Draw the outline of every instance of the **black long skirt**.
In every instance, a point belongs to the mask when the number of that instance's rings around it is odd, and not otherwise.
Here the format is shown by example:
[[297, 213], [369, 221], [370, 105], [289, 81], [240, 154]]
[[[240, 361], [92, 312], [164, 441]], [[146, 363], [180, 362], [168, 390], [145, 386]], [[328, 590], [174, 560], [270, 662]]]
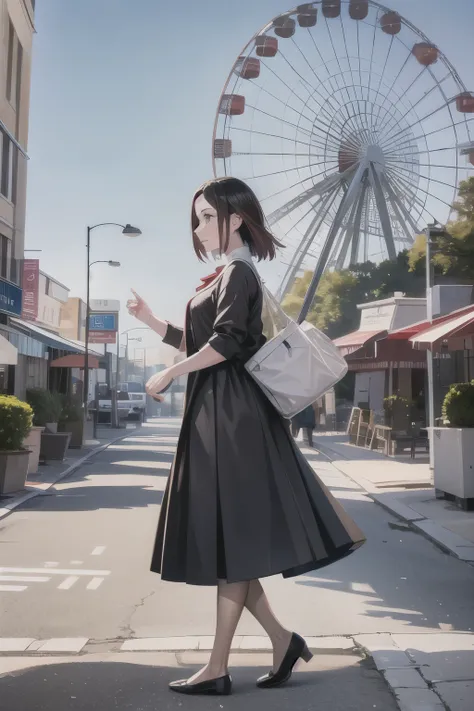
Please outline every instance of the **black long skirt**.
[[165, 580], [212, 586], [223, 580], [230, 582], [244, 581], [280, 574], [287, 578], [326, 566], [356, 550], [365, 540], [364, 535], [320, 480], [300, 451], [290, 434], [288, 421], [281, 417], [246, 371], [228, 362], [189, 375], [185, 412], [176, 453], [162, 504], [152, 559], [151, 568]]

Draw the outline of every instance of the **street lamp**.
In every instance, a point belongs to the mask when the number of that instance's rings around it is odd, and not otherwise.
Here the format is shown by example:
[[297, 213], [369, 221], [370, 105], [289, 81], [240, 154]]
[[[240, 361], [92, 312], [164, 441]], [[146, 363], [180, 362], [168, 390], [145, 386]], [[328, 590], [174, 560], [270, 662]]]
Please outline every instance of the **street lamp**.
[[[433, 298], [432, 293], [434, 278], [434, 271], [432, 259], [433, 243], [433, 237], [445, 235], [447, 231], [437, 222], [428, 225], [426, 231], [426, 291], [427, 313], [427, 319], [431, 327], [433, 319]], [[430, 469], [434, 469], [433, 429], [435, 424], [434, 389], [433, 354], [432, 349], [427, 349], [427, 356], [428, 413], [428, 421], [429, 425], [428, 430], [429, 443]]]
[[126, 343], [125, 360], [124, 376], [124, 380], [127, 381], [128, 367], [128, 358], [129, 340], [137, 340], [141, 341], [141, 338], [136, 339], [130, 338], [128, 334], [133, 331], [144, 330], [149, 331], [153, 329], [146, 327], [137, 327], [126, 330], [119, 335], [126, 335], [127, 339]]
[[[84, 379], [83, 401], [84, 411], [84, 416], [87, 416], [88, 395], [89, 385], [89, 355], [88, 351], [89, 347], [90, 297], [90, 269], [92, 265], [99, 262], [90, 263], [90, 237], [92, 230], [99, 227], [112, 225], [122, 228], [122, 234], [127, 236], [134, 237], [141, 235], [141, 230], [127, 223], [125, 226], [118, 223], [109, 222], [101, 223], [87, 227], [87, 242], [86, 246], [87, 252], [87, 284], [86, 307], [85, 344]], [[98, 260], [105, 262], [114, 267], [120, 266], [120, 263], [112, 260]]]

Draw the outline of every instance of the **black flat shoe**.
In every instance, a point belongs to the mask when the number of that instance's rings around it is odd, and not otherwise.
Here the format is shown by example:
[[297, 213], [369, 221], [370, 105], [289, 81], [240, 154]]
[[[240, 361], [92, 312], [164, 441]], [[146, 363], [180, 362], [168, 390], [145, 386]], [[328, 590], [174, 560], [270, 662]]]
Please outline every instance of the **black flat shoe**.
[[282, 662], [277, 672], [271, 671], [257, 680], [257, 686], [260, 688], [269, 688], [276, 687], [283, 684], [290, 679], [294, 667], [297, 661], [301, 658], [307, 663], [312, 659], [313, 655], [308, 648], [304, 639], [297, 634], [293, 633], [288, 649]]
[[231, 676], [227, 674], [223, 677], [194, 684], [188, 684], [188, 680], [180, 680], [169, 683], [169, 690], [188, 695], [230, 695], [232, 691], [232, 681]]

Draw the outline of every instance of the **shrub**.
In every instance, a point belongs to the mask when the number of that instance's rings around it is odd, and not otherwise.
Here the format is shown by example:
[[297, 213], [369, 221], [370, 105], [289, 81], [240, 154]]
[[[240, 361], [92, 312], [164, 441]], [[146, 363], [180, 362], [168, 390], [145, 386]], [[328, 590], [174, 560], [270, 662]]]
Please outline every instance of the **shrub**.
[[31, 406], [12, 396], [0, 396], [0, 451], [17, 451], [22, 449], [22, 445], [30, 430], [32, 425], [33, 412]]
[[47, 423], [58, 422], [63, 409], [63, 405], [61, 395], [56, 392], [51, 392], [45, 389], [39, 388], [34, 388], [27, 391], [27, 401], [32, 408], [34, 413], [34, 425], [44, 427]]
[[78, 399], [70, 396], [63, 396], [63, 407], [60, 418], [60, 423], [78, 422], [83, 419], [83, 414], [82, 405]]
[[443, 405], [443, 417], [448, 421], [448, 425], [452, 427], [464, 427], [469, 428], [474, 427], [474, 380], [470, 383], [453, 384], [445, 397]]

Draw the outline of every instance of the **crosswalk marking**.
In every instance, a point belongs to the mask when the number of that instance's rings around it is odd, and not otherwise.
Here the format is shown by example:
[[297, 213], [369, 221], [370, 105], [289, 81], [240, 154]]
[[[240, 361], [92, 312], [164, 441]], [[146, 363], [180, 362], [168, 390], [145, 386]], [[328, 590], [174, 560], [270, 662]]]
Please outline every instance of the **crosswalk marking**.
[[76, 575], [89, 577], [98, 576], [109, 576], [111, 571], [107, 570], [91, 570], [69, 569], [56, 569], [34, 568], [20, 568], [0, 567], [0, 574], [39, 574], [46, 573], [49, 575], [60, 575], [67, 576]]
[[104, 578], [99, 577], [95, 577], [88, 583], [87, 588], [89, 590], [96, 590], [101, 585], [104, 580]]
[[106, 546], [98, 546], [92, 551], [91, 555], [95, 556], [100, 555], [106, 550]]
[[51, 580], [51, 577], [28, 576], [20, 576], [6, 575], [4, 576], [0, 576], [0, 582], [47, 582]]
[[21, 592], [27, 589], [27, 586], [23, 586], [5, 585], [0, 585], [0, 592]]
[[59, 585], [58, 584], [58, 589], [64, 590], [68, 590], [79, 580], [79, 576], [70, 576]]

